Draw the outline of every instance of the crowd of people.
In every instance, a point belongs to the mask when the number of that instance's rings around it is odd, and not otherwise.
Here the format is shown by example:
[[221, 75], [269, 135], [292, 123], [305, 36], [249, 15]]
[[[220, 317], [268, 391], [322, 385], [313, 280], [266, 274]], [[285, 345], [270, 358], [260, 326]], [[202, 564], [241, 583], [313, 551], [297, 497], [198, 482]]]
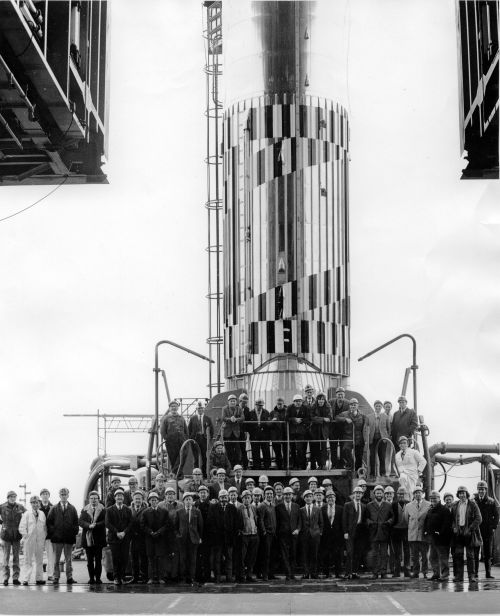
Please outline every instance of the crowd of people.
[[[337, 387], [334, 399], [328, 401], [324, 392], [315, 393], [311, 385], [305, 385], [304, 395], [296, 394], [290, 404], [286, 404], [284, 398], [278, 397], [272, 410], [266, 409], [264, 399], [257, 398], [253, 408], [249, 408], [249, 396], [245, 392], [238, 396], [231, 394], [222, 410], [222, 421], [215, 427], [201, 402], [188, 424], [178, 412], [179, 405], [175, 400], [170, 403], [168, 412], [161, 418], [160, 431], [167, 450], [172, 474], [178, 475], [181, 447], [188, 438], [198, 442], [201, 453], [203, 474], [207, 472], [207, 452], [214, 437], [218, 438], [208, 459], [211, 470], [223, 466], [228, 472], [236, 465], [242, 465], [244, 469], [265, 470], [270, 468], [272, 456], [277, 469], [305, 470], [309, 466], [312, 471], [330, 468], [343, 468], [356, 471], [364, 466], [369, 476], [388, 474], [391, 469], [386, 467], [386, 448], [391, 441], [398, 452], [400, 436], [413, 438], [418, 427], [417, 415], [413, 409], [408, 408], [405, 395], [398, 398], [399, 409], [392, 415], [392, 402], [376, 400], [373, 405], [373, 412], [360, 412], [357, 398], [346, 399], [344, 387]], [[416, 461], [410, 452], [405, 466], [416, 466], [419, 473], [424, 460], [420, 455]], [[414, 468], [409, 471], [410, 480], [407, 486], [409, 490], [415, 485], [411, 481]], [[309, 450], [309, 462], [305, 456]]]
[[[257, 487], [253, 478], [244, 477], [241, 465], [236, 465], [234, 475], [228, 478], [225, 468], [219, 468], [213, 481], [205, 483], [201, 469], [195, 469], [180, 499], [161, 473], [156, 476], [154, 487], [147, 493], [139, 488], [136, 477], [130, 477], [127, 490], [122, 489], [119, 477], [114, 478], [105, 499], [101, 500], [98, 492], [90, 492], [87, 503], [79, 513], [69, 501], [69, 492], [65, 487], [59, 491], [59, 501], [52, 505], [47, 488], [31, 498], [27, 511], [18, 501], [14, 490], [7, 493], [7, 502], [0, 506], [4, 585], [10, 581], [10, 558], [12, 553], [12, 584], [28, 586], [35, 565], [35, 584], [44, 585], [43, 557], [46, 552], [48, 581], [55, 585], [61, 581], [60, 560], [64, 553], [66, 584], [73, 584], [72, 552], [80, 528], [83, 547], [86, 553], [90, 585], [101, 585], [103, 550], [108, 545], [112, 555], [112, 578], [114, 584], [135, 583], [176, 583], [201, 584], [209, 582], [254, 582], [258, 578], [265, 581], [284, 574], [286, 580], [294, 580], [299, 573], [303, 579], [336, 578], [357, 579], [364, 570], [374, 577], [426, 577], [432, 571], [431, 580], [448, 580], [451, 554], [455, 582], [464, 580], [464, 550], [469, 582], [477, 582], [480, 552], [483, 556], [486, 579], [491, 577], [493, 535], [498, 522], [498, 511], [494, 500], [488, 496], [486, 482], [480, 481], [473, 499], [465, 486], [459, 487], [455, 496], [445, 492], [443, 504], [439, 492], [432, 491], [425, 500], [421, 484], [416, 484], [410, 496], [401, 485], [395, 494], [393, 486], [375, 486], [369, 495], [366, 480], [360, 479], [345, 500], [328, 477], [320, 484], [314, 476], [309, 479], [307, 489], [302, 490], [299, 479], [293, 476], [286, 486], [281, 482], [270, 484], [266, 475], [259, 476]], [[23, 571], [18, 565], [21, 543], [24, 551]]]

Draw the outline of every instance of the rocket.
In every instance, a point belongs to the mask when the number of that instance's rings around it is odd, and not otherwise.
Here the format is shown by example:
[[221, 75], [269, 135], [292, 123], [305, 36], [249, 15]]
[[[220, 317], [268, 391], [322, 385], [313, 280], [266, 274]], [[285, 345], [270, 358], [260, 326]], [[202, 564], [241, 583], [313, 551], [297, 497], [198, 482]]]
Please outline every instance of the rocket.
[[247, 389], [251, 404], [258, 398], [264, 398], [267, 408], [273, 408], [277, 395], [289, 400], [308, 384], [332, 397], [335, 387], [344, 384], [349, 374], [350, 309], [349, 304], [349, 230], [348, 217], [349, 125], [346, 107], [347, 33], [345, 28], [347, 3], [343, 0], [297, 1], [258, 1], [224, 0], [223, 9], [224, 78], [223, 159], [224, 211], [224, 364], [227, 389]]

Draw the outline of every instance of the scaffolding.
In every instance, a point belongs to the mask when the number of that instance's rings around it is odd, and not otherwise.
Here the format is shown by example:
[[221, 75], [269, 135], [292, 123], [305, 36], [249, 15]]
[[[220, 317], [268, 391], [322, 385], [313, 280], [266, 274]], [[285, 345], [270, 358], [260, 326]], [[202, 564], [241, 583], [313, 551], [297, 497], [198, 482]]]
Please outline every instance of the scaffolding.
[[206, 151], [207, 199], [205, 203], [208, 220], [208, 240], [207, 244], [208, 264], [208, 336], [209, 356], [216, 364], [209, 363], [209, 381], [208, 385], [210, 397], [220, 392], [224, 385], [222, 378], [223, 324], [222, 304], [223, 296], [221, 281], [222, 273], [222, 211], [223, 205], [222, 196], [222, 164], [221, 143], [222, 137], [223, 105], [219, 99], [220, 81], [222, 74], [222, 1], [203, 1], [203, 36], [205, 44], [206, 106], [205, 112], [206, 122]]
[[[109, 414], [101, 413], [99, 408], [96, 413], [72, 414], [64, 414], [64, 417], [93, 417], [97, 418], [97, 456], [104, 456], [108, 455], [107, 448], [107, 438], [108, 434], [150, 433], [154, 428], [154, 414]], [[174, 399], [179, 403], [179, 414], [188, 422], [189, 418], [195, 413], [199, 401], [205, 404], [209, 401], [205, 398], [178, 398]]]

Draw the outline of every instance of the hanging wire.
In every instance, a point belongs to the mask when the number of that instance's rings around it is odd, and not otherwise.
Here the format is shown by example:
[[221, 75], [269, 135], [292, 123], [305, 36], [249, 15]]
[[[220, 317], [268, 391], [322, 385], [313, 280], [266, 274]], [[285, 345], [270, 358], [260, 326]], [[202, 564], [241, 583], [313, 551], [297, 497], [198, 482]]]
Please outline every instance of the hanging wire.
[[0, 222], [2, 222], [12, 218], [32, 208], [53, 194], [60, 188], [65, 184], [68, 179], [69, 175], [65, 175], [63, 181], [54, 188], [48, 193], [30, 205], [10, 215], [3, 218], [0, 218]]

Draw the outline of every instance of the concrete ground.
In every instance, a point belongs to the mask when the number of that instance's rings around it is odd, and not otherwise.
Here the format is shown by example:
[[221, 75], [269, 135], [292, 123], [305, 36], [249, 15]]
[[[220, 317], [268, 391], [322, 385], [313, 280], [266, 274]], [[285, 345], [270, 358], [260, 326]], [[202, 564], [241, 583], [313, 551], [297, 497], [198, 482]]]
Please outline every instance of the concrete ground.
[[28, 615], [51, 614], [100, 614], [198, 614], [237, 614], [243, 616], [250, 614], [287, 614], [372, 615], [387, 614], [399, 616], [433, 614], [500, 614], [500, 569], [494, 570], [495, 580], [480, 579], [476, 585], [433, 582], [426, 580], [391, 579], [372, 581], [368, 577], [353, 581], [333, 580], [314, 580], [287, 582], [283, 579], [267, 583], [259, 582], [252, 584], [207, 584], [201, 587], [158, 585], [127, 585], [119, 587], [107, 583], [98, 588], [87, 586], [86, 562], [75, 562], [74, 577], [79, 583], [67, 587], [63, 573], [59, 587], [50, 585], [22, 587], [0, 586], [0, 614], [24, 614]]

